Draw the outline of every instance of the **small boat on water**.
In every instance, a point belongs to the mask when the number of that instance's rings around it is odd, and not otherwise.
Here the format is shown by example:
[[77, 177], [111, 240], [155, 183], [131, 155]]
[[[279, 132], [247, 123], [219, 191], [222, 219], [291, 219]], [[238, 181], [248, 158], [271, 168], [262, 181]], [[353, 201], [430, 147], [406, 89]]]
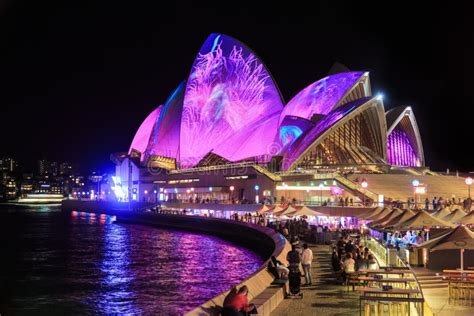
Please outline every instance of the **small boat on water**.
[[26, 198], [25, 196], [20, 198], [16, 201], [9, 202], [9, 204], [26, 205], [30, 205], [57, 204], [61, 204], [62, 200], [66, 199], [63, 195], [59, 194], [27, 194]]

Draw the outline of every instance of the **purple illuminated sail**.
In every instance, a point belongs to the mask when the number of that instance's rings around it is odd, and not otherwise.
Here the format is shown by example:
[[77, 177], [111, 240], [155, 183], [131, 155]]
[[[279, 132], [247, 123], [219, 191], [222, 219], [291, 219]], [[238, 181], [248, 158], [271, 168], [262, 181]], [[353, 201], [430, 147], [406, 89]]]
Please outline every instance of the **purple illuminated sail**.
[[158, 117], [149, 139], [146, 153], [148, 156], [153, 155], [157, 155], [172, 158], [176, 158], [178, 154], [180, 134], [180, 128], [183, 105], [184, 93], [186, 84], [183, 81], [173, 92], [169, 97], [162, 108], [161, 112]]
[[282, 170], [288, 170], [291, 166], [304, 152], [312, 144], [325, 132], [340, 121], [344, 117], [369, 101], [372, 97], [365, 97], [346, 104], [332, 111], [318, 122], [316, 126], [300, 137], [290, 146], [283, 152], [284, 158], [284, 162], [282, 166]]
[[[253, 126], [262, 124], [276, 113], [280, 113], [283, 107], [283, 103], [278, 90], [267, 69], [254, 53], [240, 42], [227, 36], [218, 34], [211, 34], [202, 47], [193, 65], [188, 81], [185, 92], [181, 127], [180, 148], [180, 167], [189, 167], [198, 163], [205, 155], [214, 150], [219, 150], [225, 159], [233, 161], [236, 157], [232, 148], [241, 144], [232, 143], [228, 138], [235, 137], [244, 137]], [[259, 147], [266, 147], [272, 139], [254, 139], [255, 148], [248, 148], [240, 156], [246, 156], [251, 157], [259, 154]]]
[[129, 151], [129, 155], [132, 151], [132, 149], [139, 151], [140, 153], [144, 153], [147, 147], [152, 131], [160, 113], [163, 107], [164, 106], [160, 106], [150, 113], [142, 123], [136, 133], [133, 139]]
[[301, 117], [309, 120], [314, 114], [327, 115], [341, 99], [357, 82], [364, 74], [364, 72], [346, 72], [325, 77], [308, 86], [296, 95], [284, 108], [280, 117], [280, 122], [282, 122], [285, 116], [290, 115]]
[[398, 127], [397, 127], [389, 134], [387, 141], [387, 158], [389, 163], [393, 165], [400, 166], [419, 166], [420, 163], [409, 137], [405, 131]]

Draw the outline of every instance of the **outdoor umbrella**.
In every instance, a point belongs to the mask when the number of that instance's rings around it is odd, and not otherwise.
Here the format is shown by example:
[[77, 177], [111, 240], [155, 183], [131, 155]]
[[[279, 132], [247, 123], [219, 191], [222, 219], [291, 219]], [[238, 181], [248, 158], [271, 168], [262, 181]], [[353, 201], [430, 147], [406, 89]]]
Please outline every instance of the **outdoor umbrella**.
[[471, 211], [470, 213], [463, 217], [457, 220], [456, 223], [466, 225], [474, 225], [474, 211]]
[[369, 226], [374, 229], [374, 228], [378, 227], [382, 227], [384, 226], [391, 220], [403, 213], [403, 211], [397, 208], [395, 209], [394, 209], [388, 214], [384, 217], [380, 219], [372, 221], [368, 226]]
[[367, 220], [371, 220], [371, 221], [380, 219], [384, 217], [389, 214], [392, 210], [393, 209], [388, 208], [384, 208], [380, 213], [364, 218]]
[[309, 207], [305, 206], [302, 207], [290, 213], [287, 213], [284, 215], [289, 216], [305, 216], [303, 215], [310, 216], [328, 216], [324, 214], [311, 209]]
[[282, 211], [286, 209], [288, 207], [286, 206], [278, 205], [280, 206], [277, 206], [272, 209], [272, 213], [274, 214]]
[[295, 212], [296, 210], [295, 208], [290, 205], [291, 206], [289, 206], [285, 209], [281, 211], [277, 212], [272, 213], [276, 216], [280, 216], [287, 215], [289, 213]]
[[429, 229], [433, 227], [448, 228], [453, 228], [457, 225], [444, 221], [431, 215], [425, 211], [421, 211], [416, 214], [404, 222], [394, 225], [394, 229], [399, 230], [421, 230], [425, 228]]
[[467, 215], [465, 212], [459, 209], [456, 209], [456, 210], [452, 212], [443, 218], [441, 218], [445, 221], [451, 222], [452, 223], [456, 223], [456, 221], [462, 218]]
[[270, 212], [272, 212], [270, 211], [274, 208], [267, 205], [263, 205], [261, 209], [259, 211], [258, 209], [258, 214], [264, 214]]
[[383, 228], [384, 231], [389, 231], [393, 230], [393, 226], [395, 226], [399, 224], [404, 222], [415, 215], [415, 212], [409, 209], [405, 209], [407, 210], [403, 210], [402, 213], [397, 216], [386, 223], [385, 224]]
[[450, 214], [452, 212], [447, 208], [446, 207], [432, 213], [431, 215], [437, 218], [442, 219], [446, 216]]
[[383, 208], [379, 207], [375, 207], [377, 208], [372, 209], [357, 216], [358, 218], [362, 219], [366, 219], [366, 217], [369, 217], [379, 213], [382, 212]]
[[474, 233], [470, 229], [465, 226], [460, 225], [458, 227], [443, 235], [426, 242], [419, 245], [420, 248], [427, 248], [431, 251], [443, 250], [458, 249], [460, 250], [460, 264], [461, 270], [464, 270], [463, 254], [465, 249], [472, 250], [474, 249]]

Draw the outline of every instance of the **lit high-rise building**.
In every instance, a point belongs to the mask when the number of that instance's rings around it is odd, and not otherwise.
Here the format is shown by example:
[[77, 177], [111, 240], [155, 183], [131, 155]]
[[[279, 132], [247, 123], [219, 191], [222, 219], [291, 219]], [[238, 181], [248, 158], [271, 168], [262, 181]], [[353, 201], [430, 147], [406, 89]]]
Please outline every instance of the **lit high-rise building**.
[[1, 159], [0, 160], [0, 171], [4, 171], [13, 172], [18, 170], [18, 162], [14, 159], [10, 157], [5, 157]]
[[38, 169], [39, 175], [43, 176], [48, 175], [57, 175], [59, 170], [58, 165], [58, 163], [53, 161], [49, 161], [44, 159], [38, 161]]

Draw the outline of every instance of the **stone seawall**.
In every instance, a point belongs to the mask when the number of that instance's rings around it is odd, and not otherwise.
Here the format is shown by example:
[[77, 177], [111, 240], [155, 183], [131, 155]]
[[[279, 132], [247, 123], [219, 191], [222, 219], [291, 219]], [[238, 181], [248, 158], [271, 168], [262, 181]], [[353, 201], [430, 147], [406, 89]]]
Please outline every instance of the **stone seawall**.
[[[260, 315], [268, 315], [284, 299], [285, 287], [272, 287], [271, 284], [274, 278], [267, 270], [268, 259], [273, 255], [282, 262], [286, 264], [286, 254], [291, 248], [285, 237], [271, 229], [248, 223], [230, 220], [197, 216], [158, 214], [147, 212], [138, 212], [129, 210], [128, 204], [98, 201], [63, 200], [62, 210], [66, 212], [73, 211], [81, 211], [102, 214], [116, 215], [118, 222], [179, 229], [207, 234], [215, 235], [244, 246], [252, 250], [267, 259], [261, 267], [237, 286], [247, 285], [249, 289], [249, 300], [256, 304]], [[186, 315], [216, 315], [219, 305], [221, 307], [228, 290], [191, 311]], [[137, 205], [143, 203], [137, 203], [136, 207], [141, 208], [147, 205]]]

